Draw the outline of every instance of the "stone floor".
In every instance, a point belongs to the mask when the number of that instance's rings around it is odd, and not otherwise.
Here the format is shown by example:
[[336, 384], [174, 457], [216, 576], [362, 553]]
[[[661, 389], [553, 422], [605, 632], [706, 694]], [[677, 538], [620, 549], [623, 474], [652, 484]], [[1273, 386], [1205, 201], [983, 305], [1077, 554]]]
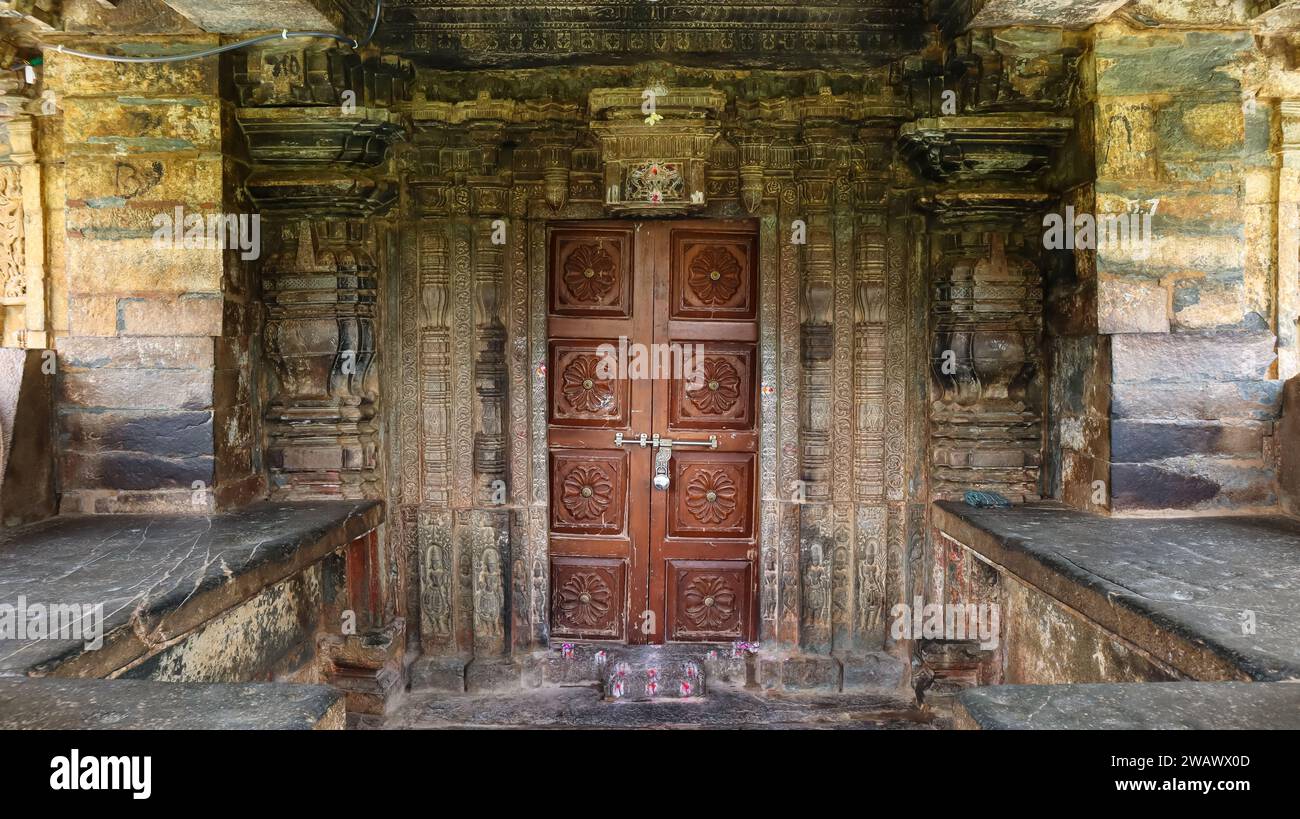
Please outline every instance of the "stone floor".
[[766, 729], [871, 730], [916, 729], [928, 730], [947, 726], [931, 712], [919, 710], [902, 698], [877, 695], [794, 696], [720, 687], [701, 698], [603, 702], [595, 686], [545, 688], [510, 694], [459, 695], [431, 694], [410, 696], [381, 722], [364, 723], [358, 727], [392, 729]]

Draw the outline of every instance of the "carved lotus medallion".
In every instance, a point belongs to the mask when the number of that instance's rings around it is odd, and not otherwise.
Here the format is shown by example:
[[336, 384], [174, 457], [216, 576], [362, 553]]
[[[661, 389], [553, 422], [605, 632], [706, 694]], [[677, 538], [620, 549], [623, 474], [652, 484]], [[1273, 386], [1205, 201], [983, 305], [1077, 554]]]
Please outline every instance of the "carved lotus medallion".
[[577, 466], [566, 475], [562, 483], [561, 502], [571, 517], [577, 520], [590, 520], [600, 518], [609, 507], [612, 500], [613, 482], [601, 467], [593, 465]]
[[730, 301], [740, 288], [742, 272], [740, 264], [732, 254], [722, 247], [708, 247], [695, 256], [689, 267], [687, 282], [693, 294], [703, 305], [722, 305]]
[[596, 355], [576, 357], [566, 366], [562, 374], [561, 393], [570, 406], [575, 410], [582, 413], [605, 413], [613, 406], [614, 398], [611, 384], [600, 377], [599, 366], [601, 359]]
[[717, 575], [701, 575], [694, 578], [684, 592], [684, 613], [693, 626], [699, 630], [718, 630], [730, 621], [736, 611], [737, 593], [728, 584], [724, 577]]
[[696, 472], [687, 483], [685, 505], [692, 515], [703, 524], [717, 524], [725, 520], [736, 508], [737, 487], [734, 481], [722, 470], [701, 469]]
[[609, 612], [612, 593], [607, 583], [598, 573], [580, 572], [572, 575], [563, 584], [557, 593], [557, 604], [565, 619], [579, 627], [591, 628], [604, 625]]
[[597, 303], [610, 293], [616, 283], [617, 275], [617, 266], [615, 260], [601, 244], [593, 243], [578, 246], [567, 257], [564, 264], [563, 280], [575, 301], [587, 303]]
[[733, 365], [724, 359], [706, 359], [702, 367], [702, 378], [687, 389], [688, 398], [703, 412], [714, 415], [723, 414], [734, 407], [739, 397], [740, 376]]

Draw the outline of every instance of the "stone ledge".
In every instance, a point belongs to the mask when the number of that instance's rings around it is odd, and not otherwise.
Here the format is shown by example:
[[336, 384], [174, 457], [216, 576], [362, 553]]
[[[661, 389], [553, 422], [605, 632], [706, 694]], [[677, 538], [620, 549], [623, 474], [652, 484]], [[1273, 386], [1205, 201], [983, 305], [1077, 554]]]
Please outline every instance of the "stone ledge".
[[382, 523], [383, 505], [375, 501], [323, 501], [260, 503], [239, 510], [208, 516], [78, 516], [57, 518], [0, 534], [0, 602], [15, 606], [22, 595], [28, 604], [104, 604], [103, 646], [89, 651], [81, 640], [0, 641], [0, 676], [20, 674], [92, 677], [107, 677], [157, 652], [224, 611], [251, 598], [269, 586], [298, 573]]
[[[1300, 681], [1300, 540], [1300, 521], [1280, 516], [1235, 516], [1164, 518], [1112, 518], [1074, 510], [1056, 503], [1029, 504], [1005, 509], [975, 509], [949, 500], [934, 504], [934, 527], [1030, 585], [1195, 680]], [[1240, 615], [1247, 610], [1255, 613], [1255, 634], [1242, 635]]]
[[342, 729], [344, 725], [344, 695], [326, 686], [287, 684], [182, 683], [129, 680], [90, 680], [47, 678], [0, 678], [0, 730], [83, 730], [94, 729], [131, 730], [297, 730]]
[[1300, 685], [1283, 683], [1207, 682], [1041, 685], [1009, 685], [967, 689], [957, 695], [954, 707], [954, 727], [966, 729], [1007, 730], [1212, 730], [1300, 729]]

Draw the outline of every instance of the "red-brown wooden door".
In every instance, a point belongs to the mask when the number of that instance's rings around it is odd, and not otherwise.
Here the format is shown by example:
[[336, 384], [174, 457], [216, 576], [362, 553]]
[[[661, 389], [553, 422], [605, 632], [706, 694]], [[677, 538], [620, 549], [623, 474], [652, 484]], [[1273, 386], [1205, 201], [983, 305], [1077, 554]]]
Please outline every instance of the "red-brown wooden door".
[[[553, 638], [603, 639], [642, 643], [751, 640], [755, 635], [757, 566], [757, 239], [752, 224], [740, 222], [567, 223], [550, 228], [549, 335], [550, 537]], [[654, 488], [656, 469], [667, 474], [667, 488]]]

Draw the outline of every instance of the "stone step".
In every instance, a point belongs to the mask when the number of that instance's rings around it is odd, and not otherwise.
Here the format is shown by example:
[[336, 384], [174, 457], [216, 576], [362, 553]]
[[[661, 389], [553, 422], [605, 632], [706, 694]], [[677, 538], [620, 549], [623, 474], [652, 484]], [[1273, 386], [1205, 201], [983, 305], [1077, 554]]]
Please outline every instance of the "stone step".
[[164, 682], [150, 680], [0, 677], [0, 730], [77, 730], [100, 729], [127, 730], [302, 730], [343, 729], [345, 725], [345, 694], [326, 686], [305, 684]]
[[678, 645], [619, 647], [609, 652], [602, 681], [602, 693], [607, 701], [649, 701], [663, 699], [694, 699], [704, 697], [710, 684], [743, 685], [746, 679], [744, 655], [733, 647]]

